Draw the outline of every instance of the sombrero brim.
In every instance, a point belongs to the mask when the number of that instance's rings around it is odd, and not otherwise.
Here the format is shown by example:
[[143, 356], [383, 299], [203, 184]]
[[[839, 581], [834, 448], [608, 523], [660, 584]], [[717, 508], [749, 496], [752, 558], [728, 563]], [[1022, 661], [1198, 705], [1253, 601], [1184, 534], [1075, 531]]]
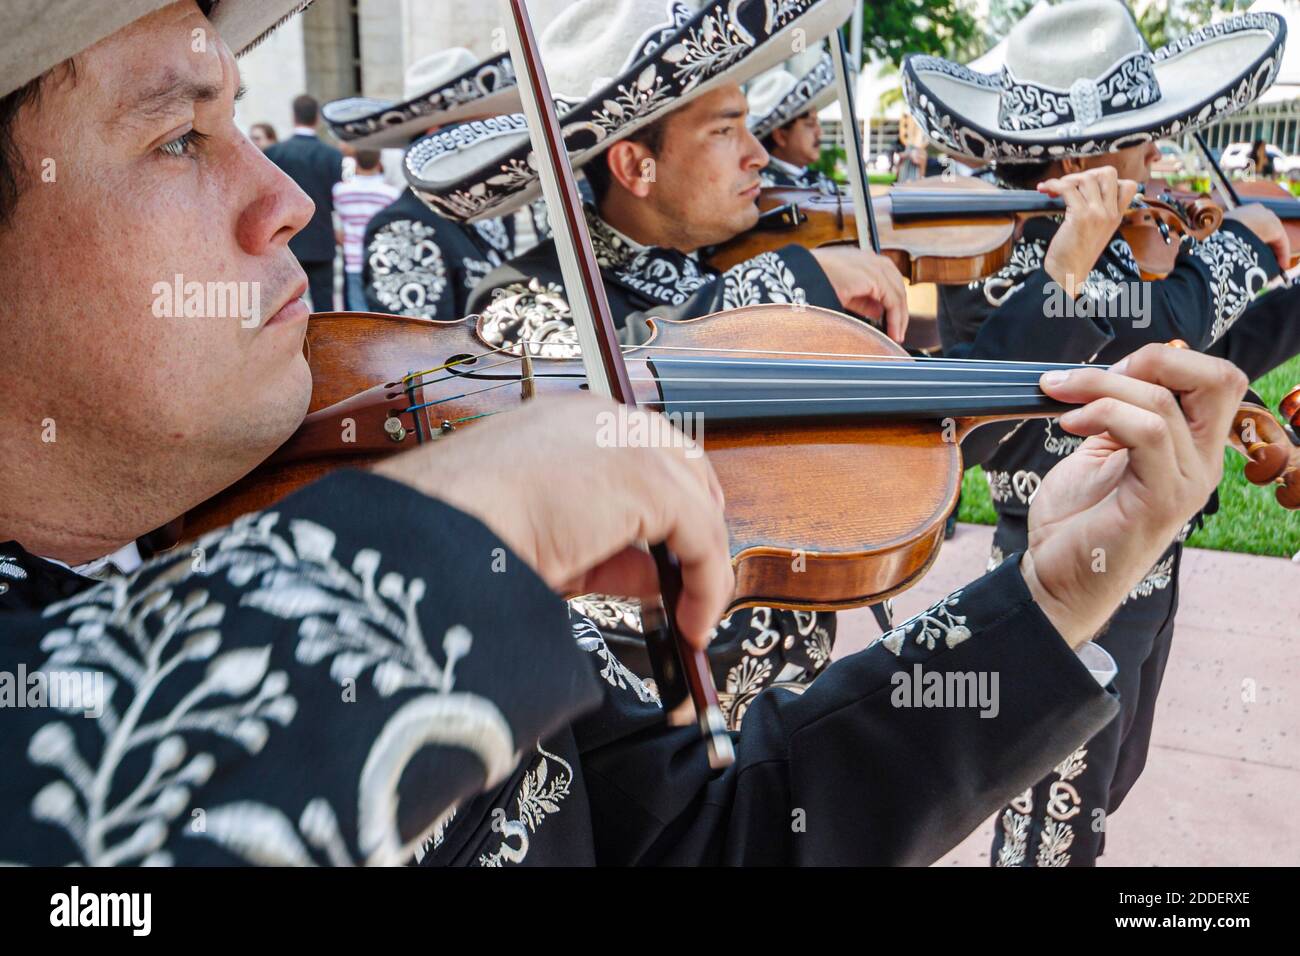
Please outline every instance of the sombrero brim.
[[761, 116], [750, 116], [749, 127], [752, 134], [760, 140], [795, 119], [811, 111], [819, 111], [836, 99], [837, 92], [834, 68], [832, 58], [828, 55], [819, 61], [815, 68], [803, 76], [787, 96], [771, 110]]
[[[807, 43], [815, 43], [839, 27], [850, 16], [855, 0], [784, 0], [779, 5], [766, 0], [715, 0], [630, 65], [604, 88], [561, 113], [561, 123], [573, 166], [577, 170], [618, 141], [726, 82], [742, 83], [788, 59], [795, 31], [802, 30]], [[540, 183], [524, 116], [515, 113], [439, 131], [412, 144], [405, 157], [405, 174], [414, 191], [437, 212], [455, 220], [471, 221], [507, 215], [540, 196]]]
[[[5, 96], [54, 67], [132, 23], [170, 4], [171, 0], [101, 0], [6, 0], [0, 15], [0, 96]], [[278, 26], [310, 5], [313, 0], [217, 0], [209, 16], [227, 46], [238, 55], [248, 51]]]
[[400, 102], [354, 97], [331, 102], [322, 107], [322, 116], [337, 139], [363, 148], [405, 147], [412, 137], [433, 127], [459, 123], [473, 117], [490, 116], [517, 110], [520, 104], [513, 65], [508, 53], [478, 64], [456, 77], [417, 97]]
[[1002, 76], [975, 72], [959, 64], [933, 56], [911, 55], [903, 63], [904, 94], [911, 112], [931, 141], [946, 151], [981, 160], [1007, 163], [1036, 162], [1111, 152], [1159, 138], [1178, 137], [1253, 103], [1275, 81], [1286, 40], [1286, 22], [1271, 13], [1241, 14], [1204, 28], [1152, 52], [1153, 68], [1162, 96], [1145, 108], [1109, 115], [1083, 129], [1068, 124], [1021, 130], [1003, 129], [998, 122]]

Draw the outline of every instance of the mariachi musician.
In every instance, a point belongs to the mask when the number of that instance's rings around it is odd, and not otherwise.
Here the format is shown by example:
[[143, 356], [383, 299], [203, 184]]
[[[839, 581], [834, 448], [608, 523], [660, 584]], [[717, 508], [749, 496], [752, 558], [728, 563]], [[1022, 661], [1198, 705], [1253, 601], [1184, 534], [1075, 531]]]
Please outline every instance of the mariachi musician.
[[[604, 108], [606, 85], [622, 91], [627, 102], [602, 114], [606, 132], [580, 164], [596, 200], [585, 212], [616, 323], [624, 326], [634, 314], [666, 306], [675, 317], [700, 316], [723, 309], [761, 303], [805, 303], [855, 310], [884, 301], [891, 333], [901, 340], [906, 318], [902, 279], [887, 259], [849, 248], [809, 252], [798, 245], [761, 255], [720, 274], [700, 260], [701, 248], [725, 241], [753, 226], [767, 155], [746, 126], [747, 105], [740, 84], [775, 45], [772, 41], [734, 58], [710, 80], [710, 92], [686, 102], [671, 59], [673, 44], [659, 41], [653, 95], [641, 91], [637, 80], [647, 69], [634, 54], [679, 5], [616, 2], [576, 4], [542, 28], [539, 43], [553, 94], [575, 114]], [[710, 648], [725, 717], [734, 728], [757, 693], [774, 682], [806, 682], [828, 665], [836, 631], [834, 614], [757, 608], [738, 612], [722, 622]], [[486, 340], [509, 348], [524, 339], [535, 355], [574, 355], [576, 342], [553, 240], [493, 271], [470, 300], [469, 311], [482, 314]], [[505, 118], [495, 124], [471, 124], [449, 134], [436, 134], [412, 148], [410, 166], [420, 195], [450, 215], [464, 215], [463, 196], [472, 195], [507, 210], [522, 200], [500, 197], [503, 162], [494, 158], [444, 184], [444, 167], [463, 167], [465, 154], [495, 156]], [[637, 605], [608, 596], [593, 596], [578, 603], [624, 651], [631, 667], [649, 675], [640, 647]], [[709, 4], [695, 3], [693, 18], [718, 15]], [[688, 35], [683, 24], [671, 36]]]
[[748, 124], [752, 135], [759, 140], [769, 156], [769, 165], [759, 173], [763, 186], [814, 189], [829, 196], [839, 192], [837, 185], [821, 171], [811, 166], [820, 159], [822, 132], [817, 113], [836, 97], [835, 72], [830, 53], [819, 46], [796, 56], [780, 66], [761, 75], [745, 87], [749, 111]]
[[[367, 471], [340, 471], [169, 556], [142, 555], [136, 539], [252, 470], [299, 426], [312, 387], [303, 353], [305, 280], [286, 244], [311, 216], [310, 203], [232, 123], [240, 53], [301, 7], [300, 0], [92, 2], [49, 9], [41, 0], [13, 0], [0, 10], [0, 292], [6, 304], [0, 483], [0, 672], [27, 675], [25, 704], [1, 707], [0, 861], [44, 865], [404, 863], [417, 852], [429, 863], [930, 862], [1112, 716], [1116, 704], [1077, 655], [1169, 537], [1203, 500], [1221, 473], [1221, 443], [1245, 383], [1221, 360], [1156, 346], [1134, 356], [1126, 376], [1079, 371], [1042, 388], [1075, 405], [1079, 431], [1108, 431], [1129, 453], [1102, 471], [1081, 456], [1043, 485], [1033, 512], [1045, 525], [1034, 545], [871, 648], [833, 664], [802, 696], [775, 689], [752, 703], [733, 767], [712, 771], [694, 728], [668, 728], [653, 695], [559, 597], [597, 581], [636, 595], [652, 587], [653, 568], [629, 548], [638, 538], [669, 541], [682, 563], [685, 591], [677, 613], [684, 635], [699, 647], [732, 587], [722, 512], [706, 461], [673, 449], [596, 447], [597, 398], [533, 402]], [[1001, 671], [1000, 716], [891, 708], [891, 677], [918, 664], [935, 673]], [[797, 0], [763, 33], [764, 2], [710, 4], [665, 34], [782, 43], [832, 6], [838, 24], [848, 4]], [[156, 314], [150, 281], [180, 271], [188, 282], [258, 282], [267, 314], [189, 318]], [[42, 157], [60, 156], [60, 189], [38, 186]], [[1107, 547], [1111, 574], [1085, 575], [1090, 547]], [[177, 227], [178, 209], [203, 228]]]
[[[1002, 75], [980, 75], [955, 62], [915, 55], [904, 62], [904, 91], [913, 115], [933, 142], [959, 155], [994, 163], [1002, 185], [1062, 196], [1065, 217], [1029, 220], [1004, 270], [969, 286], [941, 286], [940, 328], [947, 354], [984, 359], [1113, 362], [1145, 343], [1181, 339], [1192, 347], [1229, 355], [1254, 377], [1295, 352], [1300, 335], [1284, 328], [1276, 307], [1252, 331], [1249, 305], [1287, 258], [1285, 233], [1275, 215], [1256, 204], [1229, 212], [1222, 228], [1200, 243], [1188, 239], [1167, 278], [1143, 283], [1132, 249], [1115, 228], [1115, 213], [1127, 207], [1158, 157], [1156, 139], [1182, 133], [1253, 101], [1275, 77], [1286, 29], [1279, 17], [1255, 14], [1234, 17], [1151, 52], [1128, 9], [1116, 0], [1074, 0], [1034, 11], [1010, 32]], [[1106, 816], [1116, 810], [1145, 764], [1156, 701], [1173, 633], [1181, 543], [1194, 527], [1189, 522], [1128, 597], [1098, 641], [1116, 660], [1121, 713], [1115, 720], [1034, 786], [1014, 797], [1000, 816], [991, 855], [998, 866], [1091, 865], [1104, 847]], [[1081, 440], [1052, 419], [977, 431], [965, 445], [967, 463], [983, 463], [998, 517], [990, 565], [1027, 545], [1030, 505], [1050, 473], [1079, 449]], [[1057, 240], [1063, 228], [1089, 222], [1089, 239], [1064, 256]]]
[[[469, 226], [437, 214], [413, 194], [408, 186], [396, 200], [372, 218], [364, 233], [362, 280], [369, 311], [450, 321], [465, 315], [468, 299], [484, 276], [516, 252], [516, 217], [486, 219]], [[404, 76], [405, 98], [397, 103], [356, 96], [326, 104], [321, 113], [337, 139], [358, 148], [385, 149], [402, 148], [431, 130], [515, 107], [518, 101], [510, 58], [502, 54], [483, 62], [467, 49], [454, 47], [432, 53], [410, 65]]]

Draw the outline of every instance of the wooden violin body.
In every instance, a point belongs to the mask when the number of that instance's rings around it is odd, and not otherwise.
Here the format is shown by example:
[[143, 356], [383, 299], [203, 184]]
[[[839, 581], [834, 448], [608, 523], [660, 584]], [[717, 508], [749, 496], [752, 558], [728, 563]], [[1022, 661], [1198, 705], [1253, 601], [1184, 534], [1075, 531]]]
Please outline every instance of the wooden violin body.
[[[755, 605], [816, 609], [848, 608], [873, 603], [904, 589], [921, 577], [937, 555], [946, 518], [957, 499], [962, 470], [959, 439], [975, 420], [910, 419], [890, 421], [803, 423], [728, 420], [706, 411], [701, 417], [703, 443], [723, 489], [737, 585], [731, 609]], [[419, 432], [434, 441], [468, 424], [451, 423], [513, 407], [530, 395], [580, 391], [586, 383], [577, 360], [531, 358], [532, 378], [520, 378], [518, 360], [506, 353], [488, 352], [473, 318], [449, 323], [382, 315], [334, 313], [313, 316], [307, 337], [315, 384], [309, 415], [295, 435], [255, 472], [186, 517], [186, 537], [228, 523], [240, 514], [265, 507], [338, 466], [363, 466], [416, 445]], [[640, 404], [661, 409], [662, 392], [651, 366], [696, 349], [723, 349], [735, 361], [781, 353], [804, 356], [809, 342], [817, 342], [817, 354], [842, 355], [848, 363], [876, 355], [912, 364], [903, 350], [860, 320], [814, 307], [755, 306], [688, 321], [658, 323], [650, 343], [625, 354]], [[421, 376], [409, 392], [394, 370], [448, 367], [447, 371]]]

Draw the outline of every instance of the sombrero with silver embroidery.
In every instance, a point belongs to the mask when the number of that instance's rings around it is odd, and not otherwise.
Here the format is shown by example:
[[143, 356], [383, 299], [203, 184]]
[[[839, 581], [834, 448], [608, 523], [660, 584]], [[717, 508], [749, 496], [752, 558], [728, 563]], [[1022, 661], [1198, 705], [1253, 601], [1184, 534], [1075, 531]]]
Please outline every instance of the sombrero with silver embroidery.
[[1227, 18], [1153, 51], [1149, 49], [1128, 9], [1118, 0], [1073, 0], [1033, 11], [1008, 35], [1005, 64], [1000, 74], [979, 73], [954, 62], [932, 56], [910, 55], [903, 63], [904, 94], [913, 116], [937, 147], [981, 160], [1009, 163], [1042, 161], [1109, 152], [1163, 137], [1178, 137], [1250, 104], [1270, 86], [1279, 70], [1286, 34], [1285, 22], [1274, 14], [1248, 13]]
[[338, 139], [360, 147], [405, 146], [411, 137], [434, 126], [449, 125], [475, 116], [491, 116], [519, 108], [519, 98], [513, 66], [508, 53], [483, 61], [463, 47], [438, 52], [415, 62], [405, 73], [405, 101], [395, 102], [363, 97], [352, 97], [327, 103], [322, 109], [322, 116]]
[[[54, 67], [137, 20], [167, 6], [176, 0], [5, 0], [0, 6], [0, 96], [5, 96]], [[199, 0], [198, 7], [208, 16], [225, 42], [236, 54], [244, 53], [285, 20], [309, 6], [312, 0]]]
[[835, 74], [831, 54], [820, 48], [806, 51], [752, 81], [746, 89], [749, 111], [748, 123], [751, 133], [760, 140], [809, 112], [820, 110], [836, 98]]
[[[855, 0], [578, 0], [543, 27], [538, 46], [551, 90], [557, 101], [564, 135], [575, 168], [582, 166], [619, 140], [724, 83], [741, 83], [788, 58], [796, 38], [816, 43], [849, 17]], [[457, 220], [475, 220], [507, 214], [535, 199], [541, 193], [524, 116], [515, 114], [468, 122], [423, 138], [407, 149], [406, 176], [415, 191], [438, 212]]]

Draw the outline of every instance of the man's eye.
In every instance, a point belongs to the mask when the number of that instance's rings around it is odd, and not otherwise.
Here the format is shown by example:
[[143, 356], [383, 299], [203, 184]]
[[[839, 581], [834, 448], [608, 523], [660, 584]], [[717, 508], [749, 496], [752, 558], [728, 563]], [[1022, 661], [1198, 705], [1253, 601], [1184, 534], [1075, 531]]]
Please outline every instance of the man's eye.
[[157, 148], [164, 154], [181, 158], [194, 155], [195, 151], [207, 140], [207, 135], [192, 129], [172, 140], [162, 144]]

